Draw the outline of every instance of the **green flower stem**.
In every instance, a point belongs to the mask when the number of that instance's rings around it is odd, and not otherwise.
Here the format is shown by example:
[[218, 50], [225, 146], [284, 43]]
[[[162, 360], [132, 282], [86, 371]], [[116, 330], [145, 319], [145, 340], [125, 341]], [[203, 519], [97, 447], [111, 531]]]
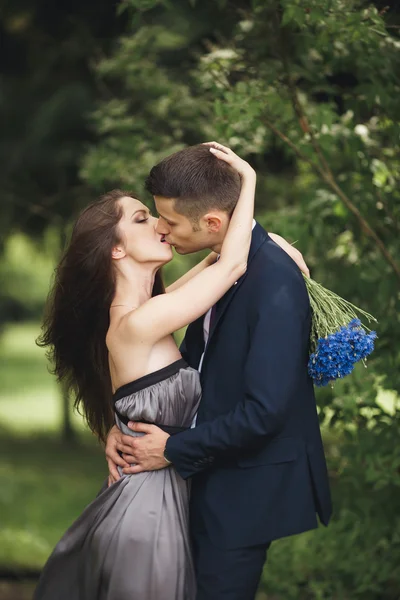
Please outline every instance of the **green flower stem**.
[[[309, 296], [312, 313], [312, 322], [310, 338], [311, 353], [316, 350], [318, 339], [325, 337], [337, 331], [343, 326], [347, 325], [351, 320], [363, 317], [369, 322], [378, 322], [372, 315], [337, 295], [312, 279], [308, 277], [304, 276], [307, 289]], [[369, 331], [369, 327], [363, 326]]]

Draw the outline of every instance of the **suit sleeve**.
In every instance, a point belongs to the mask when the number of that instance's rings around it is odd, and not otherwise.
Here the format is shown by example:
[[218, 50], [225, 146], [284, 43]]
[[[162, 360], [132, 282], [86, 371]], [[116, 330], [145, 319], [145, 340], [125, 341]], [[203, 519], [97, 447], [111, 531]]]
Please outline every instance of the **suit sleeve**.
[[308, 354], [309, 303], [303, 280], [299, 280], [297, 273], [289, 274], [278, 270], [272, 278], [266, 278], [258, 287], [249, 322], [252, 331], [251, 342], [244, 369], [244, 392], [242, 401], [231, 411], [211, 421], [200, 424], [194, 428], [170, 437], [166, 448], [168, 456], [181, 476], [186, 479], [211, 466], [216, 458], [236, 454], [242, 450], [264, 444], [267, 438], [276, 436], [284, 424], [291, 407], [291, 402], [295, 401], [297, 384], [304, 371]]
[[185, 336], [182, 341], [179, 349], [183, 359], [189, 364], [189, 358], [186, 341], [186, 333]]

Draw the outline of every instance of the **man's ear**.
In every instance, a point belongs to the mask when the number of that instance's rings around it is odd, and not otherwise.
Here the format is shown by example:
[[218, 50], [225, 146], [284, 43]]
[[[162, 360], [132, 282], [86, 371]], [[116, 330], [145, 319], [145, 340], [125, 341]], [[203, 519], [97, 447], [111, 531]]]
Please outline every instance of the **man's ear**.
[[118, 260], [125, 257], [126, 255], [126, 253], [123, 247], [119, 245], [112, 248], [112, 259], [117, 260]]
[[202, 217], [203, 225], [206, 230], [210, 233], [219, 233], [221, 229], [223, 224], [223, 220], [222, 215], [216, 212], [208, 213]]

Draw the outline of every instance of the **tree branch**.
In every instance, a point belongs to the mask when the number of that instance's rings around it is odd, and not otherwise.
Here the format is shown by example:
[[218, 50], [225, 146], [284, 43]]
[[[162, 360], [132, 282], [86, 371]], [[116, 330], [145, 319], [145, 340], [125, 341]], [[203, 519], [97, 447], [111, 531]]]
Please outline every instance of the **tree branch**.
[[310, 165], [313, 170], [319, 177], [323, 179], [342, 201], [348, 209], [357, 219], [362, 229], [368, 236], [372, 238], [384, 257], [391, 267], [400, 282], [400, 269], [383, 242], [350, 199], [344, 192], [337, 183], [330, 169], [326, 171], [318, 164], [313, 161], [303, 154], [293, 142], [272, 124], [269, 120], [264, 118], [263, 121], [267, 127], [293, 150], [299, 159]]
[[395, 214], [390, 210], [388, 203], [384, 198], [380, 192], [377, 192], [377, 196], [378, 200], [382, 205], [385, 212], [387, 216], [392, 222], [394, 228], [400, 233], [400, 222], [397, 218]]
[[314, 172], [321, 177], [322, 173], [320, 166], [305, 155], [301, 151], [289, 138], [274, 125], [267, 118], [263, 117], [262, 122], [276, 135], [291, 148], [300, 160], [309, 164]]
[[279, 32], [279, 43], [282, 61], [286, 77], [287, 87], [291, 98], [293, 109], [303, 132], [309, 135], [311, 144], [318, 159], [319, 165], [301, 153], [297, 147], [281, 132], [271, 126], [272, 124], [266, 121], [267, 126], [293, 149], [298, 157], [310, 164], [314, 171], [322, 178], [341, 200], [351, 213], [355, 216], [364, 232], [373, 240], [399, 280], [400, 282], [400, 268], [381, 239], [376, 232], [354, 204], [341, 188], [337, 182], [328, 162], [316, 137], [312, 126], [310, 125], [304, 109], [299, 98], [297, 87], [291, 75], [290, 66], [283, 37], [283, 33], [277, 12], [275, 12], [275, 18], [277, 22], [277, 29]]

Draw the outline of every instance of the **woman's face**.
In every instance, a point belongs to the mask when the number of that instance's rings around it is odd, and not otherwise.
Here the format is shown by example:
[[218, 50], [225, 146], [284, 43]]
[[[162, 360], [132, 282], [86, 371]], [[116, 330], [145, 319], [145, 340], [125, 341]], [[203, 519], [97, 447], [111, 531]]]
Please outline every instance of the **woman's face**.
[[118, 201], [123, 210], [123, 214], [118, 225], [125, 253], [139, 263], [158, 263], [161, 265], [169, 262], [173, 257], [173, 252], [170, 245], [166, 242], [162, 242], [163, 236], [156, 232], [156, 228], [158, 219], [152, 216], [149, 210], [143, 203], [136, 199], [129, 197], [123, 197]]

